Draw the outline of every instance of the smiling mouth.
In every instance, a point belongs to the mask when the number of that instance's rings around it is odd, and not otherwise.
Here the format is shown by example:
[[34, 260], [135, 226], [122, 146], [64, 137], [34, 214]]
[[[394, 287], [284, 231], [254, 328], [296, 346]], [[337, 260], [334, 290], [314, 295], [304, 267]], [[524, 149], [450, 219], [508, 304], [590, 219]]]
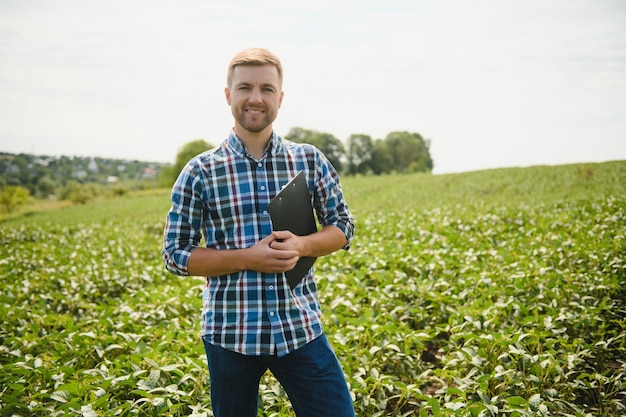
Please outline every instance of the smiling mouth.
[[260, 109], [245, 109], [245, 112], [255, 114], [260, 114], [264, 113], [264, 110]]

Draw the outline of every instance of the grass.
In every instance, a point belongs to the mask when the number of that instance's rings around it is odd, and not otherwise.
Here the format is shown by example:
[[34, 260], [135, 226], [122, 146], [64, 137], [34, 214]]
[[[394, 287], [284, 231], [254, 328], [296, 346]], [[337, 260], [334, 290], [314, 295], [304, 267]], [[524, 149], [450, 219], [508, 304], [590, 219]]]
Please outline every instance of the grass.
[[[532, 416], [626, 416], [626, 303], [626, 160], [596, 164], [502, 169], [443, 175], [403, 175], [343, 178], [344, 191], [357, 220], [357, 234], [352, 249], [322, 259], [316, 264], [326, 330], [345, 370], [358, 414], [362, 416]], [[168, 192], [163, 190], [52, 210], [35, 211], [0, 222], [0, 275], [3, 287], [0, 296], [0, 415], [157, 416], [211, 416], [204, 354], [198, 337], [202, 279], [175, 277], [164, 272], [159, 255], [164, 216], [168, 208]], [[269, 374], [262, 380], [263, 416], [293, 416], [289, 403], [277, 382]]]

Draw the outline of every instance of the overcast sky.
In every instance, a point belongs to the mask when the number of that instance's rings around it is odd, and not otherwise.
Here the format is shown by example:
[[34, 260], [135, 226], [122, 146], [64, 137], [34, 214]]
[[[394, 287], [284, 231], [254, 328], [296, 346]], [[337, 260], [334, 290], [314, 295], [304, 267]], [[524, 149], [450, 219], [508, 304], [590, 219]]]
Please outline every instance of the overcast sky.
[[0, 0], [0, 151], [44, 155], [77, 155], [173, 162], [181, 145], [199, 138], [216, 145], [226, 137], [234, 124], [223, 93], [228, 62], [235, 53], [248, 46], [264, 46], [279, 55], [285, 68], [284, 101], [274, 128], [284, 136], [293, 126], [329, 133], [344, 141], [352, 134], [366, 134], [380, 140], [391, 131], [406, 130], [430, 139], [436, 174], [502, 167], [626, 160], [626, 3], [622, 0], [372, 0], [299, 2], [295, 1], [123, 0]]

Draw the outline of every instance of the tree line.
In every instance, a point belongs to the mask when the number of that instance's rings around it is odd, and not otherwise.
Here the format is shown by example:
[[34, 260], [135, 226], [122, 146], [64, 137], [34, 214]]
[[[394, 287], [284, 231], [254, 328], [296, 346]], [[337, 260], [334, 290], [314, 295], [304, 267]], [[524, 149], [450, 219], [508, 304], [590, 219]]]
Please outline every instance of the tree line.
[[430, 152], [430, 140], [426, 140], [420, 134], [403, 131], [390, 132], [384, 139], [374, 139], [370, 136], [365, 134], [352, 134], [347, 140], [346, 145], [331, 134], [296, 127], [290, 130], [284, 138], [295, 142], [312, 144], [319, 148], [327, 157], [339, 173], [346, 175], [379, 175], [393, 173], [432, 172], [433, 162]]

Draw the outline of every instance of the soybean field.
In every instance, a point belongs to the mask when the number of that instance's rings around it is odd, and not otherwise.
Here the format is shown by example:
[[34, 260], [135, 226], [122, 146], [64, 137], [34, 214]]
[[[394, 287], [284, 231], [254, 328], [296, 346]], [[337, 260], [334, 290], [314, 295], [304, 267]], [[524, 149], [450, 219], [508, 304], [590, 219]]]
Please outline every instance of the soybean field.
[[[503, 169], [439, 175], [426, 174], [344, 177], [343, 189], [356, 220], [356, 236], [351, 248], [318, 260], [316, 270], [326, 332], [343, 366], [358, 416], [626, 416], [626, 161]], [[160, 255], [165, 215], [169, 207], [169, 190], [154, 190], [52, 210], [27, 212], [0, 221], [0, 416], [212, 416], [204, 351], [198, 335], [204, 277], [175, 277], [164, 270]], [[295, 416], [285, 393], [270, 373], [262, 378], [260, 416]]]

